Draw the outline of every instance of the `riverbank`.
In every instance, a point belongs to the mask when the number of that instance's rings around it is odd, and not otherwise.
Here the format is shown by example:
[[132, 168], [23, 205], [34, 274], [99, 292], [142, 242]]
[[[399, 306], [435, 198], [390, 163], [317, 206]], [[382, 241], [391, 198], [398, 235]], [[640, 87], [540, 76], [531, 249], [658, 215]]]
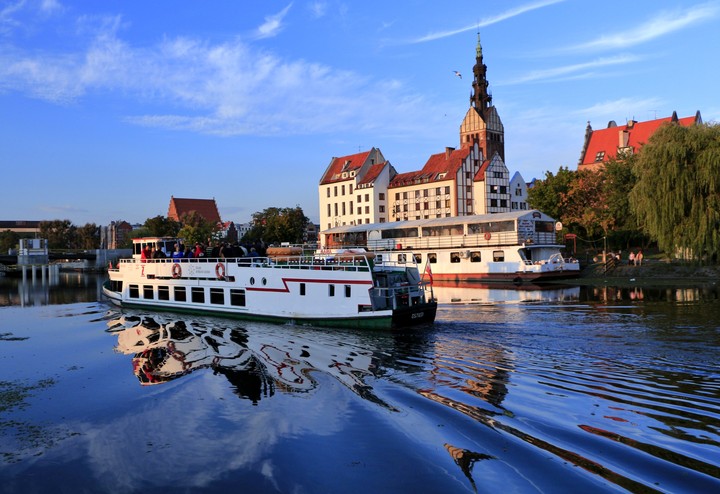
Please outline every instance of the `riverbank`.
[[716, 285], [720, 279], [720, 265], [698, 265], [673, 261], [657, 260], [653, 259], [645, 262], [640, 266], [623, 264], [616, 266], [605, 272], [603, 263], [596, 263], [588, 266], [583, 269], [580, 276], [577, 280], [579, 284], [593, 285], [598, 284], [612, 284], [616, 286], [663, 285]]

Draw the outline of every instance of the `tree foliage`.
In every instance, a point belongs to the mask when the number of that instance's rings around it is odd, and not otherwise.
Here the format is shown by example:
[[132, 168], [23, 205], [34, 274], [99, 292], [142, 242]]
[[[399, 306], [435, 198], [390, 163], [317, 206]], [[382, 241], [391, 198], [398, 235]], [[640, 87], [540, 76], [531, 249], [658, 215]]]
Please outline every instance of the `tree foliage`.
[[177, 233], [178, 237], [183, 239], [186, 245], [192, 245], [198, 242], [207, 244], [219, 226], [207, 220], [195, 211], [193, 211], [181, 217], [181, 222], [182, 226]]
[[8, 229], [7, 231], [0, 232], [0, 253], [7, 253], [10, 249], [14, 249], [18, 248], [20, 238], [21, 238], [19, 234]]
[[294, 208], [278, 208], [272, 207], [253, 214], [253, 226], [245, 235], [242, 240], [246, 242], [253, 242], [262, 241], [270, 244], [283, 242], [298, 243], [304, 243], [306, 230], [309, 220], [304, 214], [303, 209], [298, 206]]
[[661, 249], [670, 253], [681, 253], [692, 258], [717, 260], [720, 247], [720, 126], [703, 124], [684, 127], [674, 124], [665, 124], [654, 134], [640, 152], [634, 169], [637, 182], [630, 195], [630, 203], [637, 217], [640, 227], [657, 242]]
[[63, 220], [41, 221], [39, 225], [40, 233], [40, 237], [48, 239], [48, 247], [51, 249], [60, 249], [75, 248], [76, 233], [77, 227], [72, 224], [71, 220]]
[[528, 190], [528, 203], [533, 209], [537, 209], [547, 214], [556, 219], [562, 219], [562, 206], [561, 201], [562, 197], [568, 193], [572, 182], [575, 178], [576, 172], [570, 170], [566, 167], [560, 167], [556, 175], [547, 171], [544, 179], [536, 181], [532, 188]]
[[172, 219], [159, 215], [155, 217], [146, 219], [144, 226], [147, 229], [149, 236], [158, 237], [176, 237], [181, 228], [182, 224]]

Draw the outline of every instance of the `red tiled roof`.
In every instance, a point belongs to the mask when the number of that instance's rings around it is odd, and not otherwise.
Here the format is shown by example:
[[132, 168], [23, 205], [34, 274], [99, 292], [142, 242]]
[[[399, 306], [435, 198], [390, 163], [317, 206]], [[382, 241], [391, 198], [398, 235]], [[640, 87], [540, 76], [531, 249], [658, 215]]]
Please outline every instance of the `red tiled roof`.
[[358, 185], [369, 184], [374, 182], [388, 163], [386, 162], [375, 164], [371, 166], [365, 175], [358, 183]]
[[616, 157], [618, 149], [621, 144], [621, 135], [627, 131], [627, 147], [631, 147], [634, 155], [640, 149], [659, 128], [663, 124], [675, 121], [682, 126], [689, 126], [695, 124], [699, 118], [699, 111], [695, 116], [678, 119], [675, 113], [674, 116], [642, 122], [629, 121], [627, 125], [617, 126], [610, 126], [604, 129], [592, 130], [587, 147], [579, 165], [591, 165], [606, 162]]
[[487, 170], [491, 162], [492, 161], [488, 159], [483, 161], [483, 162], [479, 168], [474, 178], [474, 181], [484, 181], [485, 179], [485, 173]]
[[334, 157], [324, 176], [322, 178], [320, 184], [326, 184], [349, 179], [346, 177], [342, 179], [342, 172], [358, 171], [367, 160], [372, 150], [342, 157]]
[[214, 199], [199, 199], [175, 198], [171, 196], [167, 217], [179, 222], [183, 216], [192, 212], [196, 212], [206, 220], [215, 224], [220, 223], [221, 219]]
[[[454, 179], [458, 169], [462, 167], [463, 162], [469, 154], [471, 149], [467, 148], [455, 149], [448, 148], [445, 152], [432, 155], [421, 170], [412, 172], [399, 174], [394, 177], [388, 188], [398, 187], [408, 185], [415, 183], [421, 183], [445, 181]], [[441, 177], [442, 173], [446, 174]]]

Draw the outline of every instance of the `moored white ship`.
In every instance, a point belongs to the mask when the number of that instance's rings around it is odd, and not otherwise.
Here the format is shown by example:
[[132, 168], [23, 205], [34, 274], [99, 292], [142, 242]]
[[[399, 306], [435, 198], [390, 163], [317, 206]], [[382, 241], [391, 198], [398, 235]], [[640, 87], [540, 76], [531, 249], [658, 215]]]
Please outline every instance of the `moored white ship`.
[[338, 226], [321, 232], [321, 242], [324, 252], [333, 252], [337, 249], [352, 246], [359, 246], [375, 252], [378, 259], [396, 261], [415, 256], [417, 263], [425, 268], [437, 281], [522, 282], [540, 283], [547, 280], [571, 278], [579, 275], [580, 267], [578, 260], [562, 256], [561, 249], [565, 247], [557, 243], [555, 227], [556, 223], [552, 218], [536, 210], [493, 214], [463, 216], [369, 224]]
[[339, 252], [332, 256], [279, 255], [271, 257], [217, 258], [142, 259], [140, 252], [145, 245], [161, 247], [175, 240], [164, 238], [134, 239], [134, 254], [132, 259], [121, 259], [115, 268], [108, 269], [109, 279], [102, 289], [111, 302], [119, 306], [197, 313], [208, 313], [249, 319], [340, 327], [388, 328], [434, 322], [437, 306], [421, 277], [413, 258], [402, 262], [389, 259], [378, 260], [358, 252]]

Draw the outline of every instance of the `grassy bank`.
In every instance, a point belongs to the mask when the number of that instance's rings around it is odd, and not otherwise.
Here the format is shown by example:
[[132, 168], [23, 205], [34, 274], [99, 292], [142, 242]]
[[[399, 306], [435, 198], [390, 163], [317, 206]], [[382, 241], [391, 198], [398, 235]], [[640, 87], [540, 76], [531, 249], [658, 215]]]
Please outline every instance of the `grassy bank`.
[[688, 263], [652, 259], [644, 262], [642, 266], [636, 266], [628, 265], [626, 261], [605, 273], [603, 265], [598, 263], [585, 267], [581, 273], [581, 277], [577, 280], [579, 284], [612, 284], [617, 286], [660, 285], [716, 285], [720, 280], [720, 265], [705, 266]]

